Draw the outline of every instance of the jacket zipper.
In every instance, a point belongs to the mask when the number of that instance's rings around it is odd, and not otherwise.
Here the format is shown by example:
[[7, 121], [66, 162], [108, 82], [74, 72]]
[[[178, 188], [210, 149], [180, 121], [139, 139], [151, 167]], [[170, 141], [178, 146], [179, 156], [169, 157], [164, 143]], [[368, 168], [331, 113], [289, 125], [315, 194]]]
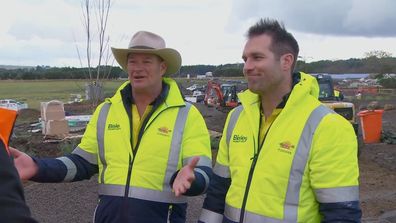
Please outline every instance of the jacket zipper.
[[[153, 109], [151, 114], [146, 117], [145, 122], [144, 120], [146, 126], [144, 126], [142, 125], [140, 130], [139, 131], [138, 138], [136, 144], [136, 148], [134, 149], [132, 149], [133, 157], [129, 156], [129, 162], [126, 185], [125, 190], [124, 197], [128, 197], [130, 185], [130, 182], [132, 173], [132, 169], [133, 165], [137, 152], [138, 151], [141, 139], [142, 138], [145, 131], [145, 129], [147, 129], [161, 113], [170, 108], [176, 107], [180, 107], [178, 106], [171, 106], [164, 109], [158, 113], [148, 125], [147, 126], [148, 121], [154, 112], [155, 110]], [[131, 145], [133, 145], [133, 141], [132, 136], [133, 126], [131, 126], [132, 124], [130, 124], [131, 133], [130, 141]], [[129, 117], [130, 119], [130, 123], [131, 123], [131, 117]]]
[[272, 125], [272, 122], [265, 134], [260, 144], [260, 138], [261, 120], [262, 120], [260, 115], [260, 119], [259, 124], [260, 122], [258, 134], [257, 145], [259, 145], [259, 149], [258, 147], [257, 152], [256, 154], [256, 150], [254, 150], [254, 154], [252, 158], [251, 157], [252, 163], [249, 172], [249, 173], [246, 185], [244, 196], [241, 208], [240, 218], [239, 223], [243, 223], [245, 210], [248, 196], [250, 187], [251, 185], [253, 175], [257, 161], [263, 145], [265, 141], [268, 132], [269, 132]]

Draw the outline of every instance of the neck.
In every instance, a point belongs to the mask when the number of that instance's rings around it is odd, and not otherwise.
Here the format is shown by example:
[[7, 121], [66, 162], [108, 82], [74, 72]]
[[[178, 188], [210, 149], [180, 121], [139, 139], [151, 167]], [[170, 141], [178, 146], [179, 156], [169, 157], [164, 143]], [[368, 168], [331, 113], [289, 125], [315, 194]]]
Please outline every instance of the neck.
[[281, 103], [283, 96], [279, 97], [269, 96], [270, 97], [262, 95], [261, 95], [261, 105], [264, 115], [266, 119], [270, 116], [275, 108]]
[[261, 104], [264, 115], [266, 119], [271, 115], [274, 109], [282, 102], [283, 98], [286, 94], [290, 92], [292, 83], [291, 82], [291, 78], [289, 81], [285, 81], [285, 83], [275, 89], [271, 89], [271, 90], [266, 92], [262, 92], [260, 95], [261, 100]]
[[161, 94], [162, 88], [162, 84], [161, 82], [161, 86], [157, 88], [156, 89], [156, 90], [145, 91], [141, 91], [135, 90], [132, 88], [132, 94], [134, 101], [135, 105], [136, 105], [140, 115], [142, 117], [148, 105], [149, 105]]

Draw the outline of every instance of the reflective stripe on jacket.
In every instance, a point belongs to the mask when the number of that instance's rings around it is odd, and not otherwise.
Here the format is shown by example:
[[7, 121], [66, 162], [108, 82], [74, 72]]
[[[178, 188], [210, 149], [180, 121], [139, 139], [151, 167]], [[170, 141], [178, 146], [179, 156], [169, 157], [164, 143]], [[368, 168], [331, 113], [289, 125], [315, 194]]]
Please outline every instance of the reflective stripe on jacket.
[[[318, 207], [319, 203], [330, 203], [350, 201], [357, 201], [359, 197], [358, 182], [357, 145], [352, 126], [346, 120], [323, 105], [317, 99], [317, 84], [311, 76], [301, 73], [301, 80], [294, 87], [285, 106], [268, 131], [263, 143], [259, 142], [260, 99], [257, 94], [247, 91], [238, 95], [243, 105], [232, 111], [227, 119], [221, 142], [214, 173], [219, 177], [231, 178], [231, 185], [228, 190], [225, 201], [224, 217], [233, 222], [320, 222], [321, 218]], [[223, 218], [219, 214], [205, 209], [199, 220], [206, 222], [218, 222]]]
[[[169, 91], [163, 102], [153, 108], [153, 112], [142, 128], [137, 143], [136, 148], [132, 148], [132, 124], [120, 92], [130, 83], [127, 82], [119, 88], [115, 96], [107, 100], [98, 107], [91, 120], [80, 144], [73, 152], [91, 163], [99, 166], [99, 195], [124, 196], [145, 200], [168, 203], [186, 203], [185, 196], [175, 197], [170, 185], [170, 179], [177, 170], [188, 163], [193, 156], [200, 156], [199, 166], [211, 167], [211, 154], [209, 136], [204, 120], [198, 110], [190, 104], [184, 102], [176, 84], [173, 80], [164, 78], [164, 82], [169, 86]], [[199, 172], [207, 179], [207, 185], [209, 178], [204, 171]]]

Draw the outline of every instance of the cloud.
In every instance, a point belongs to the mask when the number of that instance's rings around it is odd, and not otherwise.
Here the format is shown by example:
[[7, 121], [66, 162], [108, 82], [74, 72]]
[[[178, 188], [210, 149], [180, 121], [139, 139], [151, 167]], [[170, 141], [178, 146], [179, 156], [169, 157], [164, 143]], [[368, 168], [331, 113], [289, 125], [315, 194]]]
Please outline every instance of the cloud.
[[305, 0], [296, 1], [292, 0], [280, 0], [276, 1], [268, 0], [233, 0], [233, 15], [230, 19], [230, 23], [237, 23], [242, 24], [247, 21], [251, 21], [250, 25], [259, 18], [264, 17], [269, 17], [283, 21], [288, 29], [315, 34], [342, 36], [386, 37], [396, 37], [396, 14], [394, 10], [396, 7], [396, 1], [390, 0], [329, 0], [325, 1]]
[[44, 39], [59, 39], [65, 41], [73, 41], [72, 28], [78, 25], [80, 20], [80, 14], [79, 4], [71, 5], [61, 0], [44, 0], [40, 1], [36, 0], [28, 0], [24, 1], [16, 1], [11, 4], [7, 10], [9, 14], [9, 21], [13, 21], [2, 28], [9, 35], [18, 40], [28, 40], [36, 37]]
[[8, 34], [15, 37], [15, 39], [20, 40], [28, 40], [37, 37], [44, 39], [59, 39], [65, 41], [73, 41], [73, 37], [70, 29], [65, 29], [65, 28], [50, 24], [33, 24], [27, 21], [21, 21], [13, 24], [9, 29]]
[[[281, 20], [296, 37], [301, 47], [301, 55], [309, 59], [360, 57], [364, 52], [377, 49], [389, 51], [395, 55], [395, 49], [391, 48], [396, 38], [395, 19], [396, 15], [393, 11], [396, 5], [392, 0], [328, 0], [324, 1], [306, 0], [232, 0], [169, 0], [165, 1], [151, 0], [140, 1], [122, 0], [112, 0], [114, 4], [110, 10], [107, 33], [110, 38], [109, 46], [126, 48], [133, 33], [140, 30], [148, 30], [159, 34], [165, 38], [168, 47], [175, 48], [182, 54], [183, 65], [200, 64], [219, 64], [241, 62], [241, 54], [245, 40], [244, 32], [261, 17], [269, 17]], [[0, 8], [0, 64], [67, 66], [80, 66], [76, 48], [78, 46], [82, 57], [84, 57], [86, 37], [82, 22], [81, 0], [14, 0], [8, 2], [6, 6]], [[97, 52], [97, 32], [94, 31], [92, 50]]]

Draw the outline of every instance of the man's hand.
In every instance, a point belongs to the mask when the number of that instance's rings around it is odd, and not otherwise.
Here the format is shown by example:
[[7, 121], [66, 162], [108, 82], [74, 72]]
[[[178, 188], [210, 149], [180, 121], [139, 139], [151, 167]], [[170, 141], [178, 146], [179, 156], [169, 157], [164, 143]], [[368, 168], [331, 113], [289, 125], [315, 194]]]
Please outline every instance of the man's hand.
[[180, 196], [184, 193], [190, 188], [192, 183], [195, 179], [194, 169], [196, 166], [200, 158], [198, 157], [193, 157], [189, 163], [185, 166], [181, 168], [176, 177], [173, 183], [173, 187], [172, 187], [176, 197]]
[[28, 180], [34, 176], [38, 173], [38, 168], [37, 164], [33, 161], [33, 159], [25, 153], [21, 152], [15, 148], [9, 147], [10, 154], [14, 157], [14, 164], [19, 174], [21, 180]]

